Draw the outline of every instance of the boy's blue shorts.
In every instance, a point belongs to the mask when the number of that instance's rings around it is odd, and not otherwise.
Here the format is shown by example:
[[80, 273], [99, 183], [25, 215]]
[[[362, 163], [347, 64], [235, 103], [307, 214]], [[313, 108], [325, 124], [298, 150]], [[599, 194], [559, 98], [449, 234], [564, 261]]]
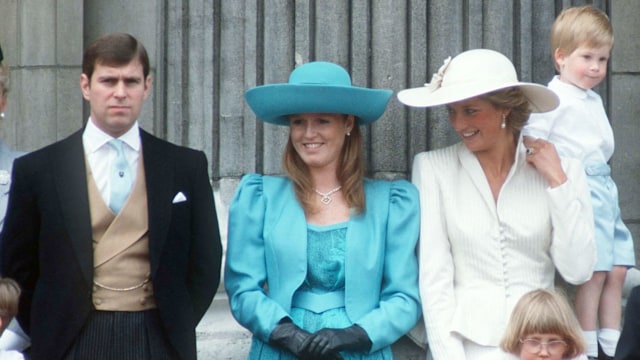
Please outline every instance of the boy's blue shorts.
[[595, 224], [595, 237], [597, 252], [597, 261], [594, 271], [610, 271], [614, 265], [630, 267], [635, 266], [635, 256], [633, 240], [630, 232], [622, 220], [620, 214], [618, 191], [616, 186], [610, 175], [610, 167], [605, 163], [592, 163], [584, 165], [591, 194]]

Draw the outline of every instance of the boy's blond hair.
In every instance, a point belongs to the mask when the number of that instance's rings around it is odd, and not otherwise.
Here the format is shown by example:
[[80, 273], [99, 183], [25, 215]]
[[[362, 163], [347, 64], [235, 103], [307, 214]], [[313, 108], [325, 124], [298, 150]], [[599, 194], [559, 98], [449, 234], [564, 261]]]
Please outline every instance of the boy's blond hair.
[[538, 289], [525, 294], [518, 302], [513, 311], [504, 336], [500, 345], [503, 350], [515, 355], [519, 355], [522, 347], [520, 340], [534, 334], [553, 334], [558, 336], [568, 344], [562, 358], [573, 358], [585, 352], [585, 345], [581, 329], [572, 309], [563, 294], [557, 291], [542, 289]]
[[556, 50], [560, 50], [567, 56], [580, 46], [596, 47], [609, 46], [612, 50], [614, 43], [613, 29], [608, 16], [602, 11], [590, 5], [586, 6], [573, 7], [563, 10], [554, 22], [551, 29], [550, 40], [551, 54], [554, 59], [554, 65], [557, 71], [561, 71], [558, 65], [555, 61], [554, 55]]
[[8, 325], [11, 320], [17, 315], [18, 311], [19, 299], [21, 292], [19, 285], [13, 279], [7, 278], [0, 278], [0, 316], [2, 319], [2, 326], [0, 326], [0, 334]]

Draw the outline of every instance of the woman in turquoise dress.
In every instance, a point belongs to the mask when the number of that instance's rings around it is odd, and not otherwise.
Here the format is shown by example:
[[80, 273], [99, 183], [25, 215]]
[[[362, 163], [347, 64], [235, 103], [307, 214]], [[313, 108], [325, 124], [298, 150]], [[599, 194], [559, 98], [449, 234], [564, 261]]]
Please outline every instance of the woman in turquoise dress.
[[391, 345], [415, 325], [420, 315], [415, 248], [419, 231], [419, 210], [417, 189], [406, 180], [388, 181], [366, 179], [362, 156], [362, 135], [358, 126], [370, 124], [383, 114], [392, 91], [352, 86], [350, 76], [341, 66], [326, 62], [312, 62], [299, 67], [291, 73], [288, 83], [258, 86], [247, 91], [246, 100], [258, 118], [269, 123], [289, 127], [289, 140], [282, 160], [287, 176], [266, 176], [250, 174], [243, 177], [230, 207], [225, 282], [232, 312], [237, 321], [254, 335], [248, 359], [392, 359]]

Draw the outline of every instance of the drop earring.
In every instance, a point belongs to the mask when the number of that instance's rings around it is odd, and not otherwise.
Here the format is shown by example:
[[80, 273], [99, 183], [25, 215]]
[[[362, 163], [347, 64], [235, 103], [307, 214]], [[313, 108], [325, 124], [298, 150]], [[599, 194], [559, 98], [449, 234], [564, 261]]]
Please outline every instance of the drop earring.
[[501, 129], [505, 129], [506, 127], [506, 116], [503, 112], [502, 117], [502, 122], [500, 126]]

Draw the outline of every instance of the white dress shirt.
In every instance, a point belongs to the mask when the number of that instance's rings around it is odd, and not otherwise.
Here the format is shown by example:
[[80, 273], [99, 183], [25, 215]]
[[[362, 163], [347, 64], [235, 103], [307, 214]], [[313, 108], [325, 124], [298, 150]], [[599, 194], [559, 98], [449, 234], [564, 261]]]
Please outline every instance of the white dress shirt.
[[[93, 178], [103, 199], [105, 204], [109, 204], [110, 190], [110, 183], [112, 164], [117, 155], [117, 151], [107, 143], [114, 138], [107, 134], [96, 126], [90, 118], [83, 133], [83, 144], [85, 155], [91, 170]], [[123, 146], [125, 156], [129, 164], [132, 176], [132, 182], [135, 183], [141, 145], [138, 125], [137, 120], [128, 132], [119, 137], [127, 146]]]
[[24, 358], [23, 354], [17, 351], [13, 350], [0, 350], [0, 360], [24, 360]]
[[551, 112], [535, 114], [531, 114], [527, 124], [523, 130], [523, 135], [547, 140], [553, 143], [561, 156], [579, 159], [584, 163], [606, 163], [611, 157], [614, 151], [614, 136], [600, 96], [592, 90], [584, 90], [562, 81], [556, 76], [548, 83], [548, 88], [554, 91], [560, 99], [559, 107]]
[[413, 162], [412, 181], [420, 191], [421, 223], [419, 254], [419, 274], [420, 292], [429, 345], [435, 360], [473, 359], [464, 344], [470, 341], [483, 346], [497, 347], [507, 325], [512, 309], [523, 294], [533, 289], [553, 287], [556, 268], [568, 283], [577, 284], [587, 281], [591, 276], [596, 257], [592, 210], [585, 175], [581, 164], [573, 159], [563, 159], [563, 164], [568, 180], [558, 187], [549, 188], [546, 181], [525, 159], [525, 147], [519, 141], [515, 160], [495, 202], [487, 180], [476, 156], [461, 143], [446, 148], [417, 154]]

